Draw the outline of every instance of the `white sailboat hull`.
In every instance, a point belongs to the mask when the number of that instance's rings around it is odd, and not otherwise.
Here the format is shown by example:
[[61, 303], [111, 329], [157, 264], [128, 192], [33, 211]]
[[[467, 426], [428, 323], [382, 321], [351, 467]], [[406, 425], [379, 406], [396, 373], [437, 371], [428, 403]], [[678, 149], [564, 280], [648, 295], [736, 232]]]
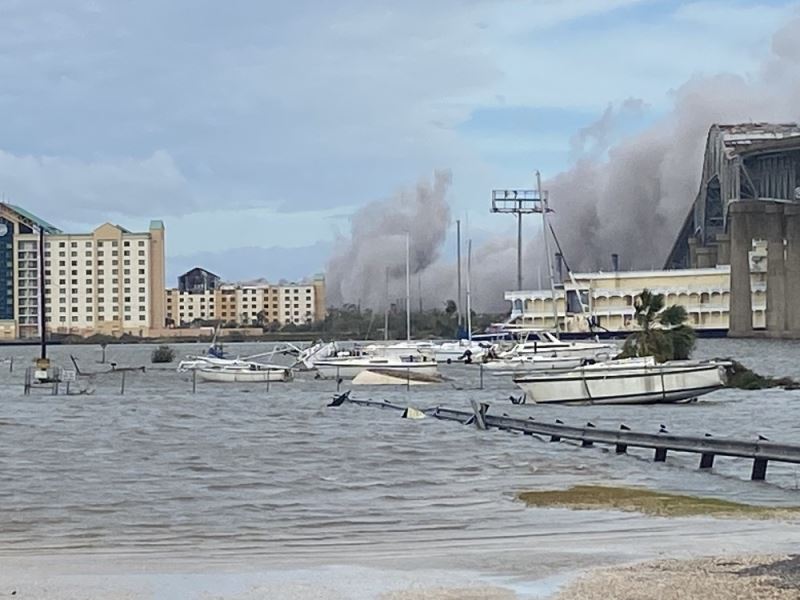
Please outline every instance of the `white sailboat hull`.
[[198, 376], [201, 380], [209, 382], [230, 383], [256, 383], [277, 382], [287, 381], [290, 377], [290, 371], [287, 369], [266, 369], [262, 370], [228, 369], [201, 368], [196, 371]]
[[633, 368], [597, 368], [581, 368], [566, 372], [549, 375], [518, 376], [514, 378], [515, 383], [526, 393], [528, 403], [595, 404], [640, 404], [680, 402], [693, 399], [724, 386], [724, 367], [714, 363], [674, 366], [668, 364]]

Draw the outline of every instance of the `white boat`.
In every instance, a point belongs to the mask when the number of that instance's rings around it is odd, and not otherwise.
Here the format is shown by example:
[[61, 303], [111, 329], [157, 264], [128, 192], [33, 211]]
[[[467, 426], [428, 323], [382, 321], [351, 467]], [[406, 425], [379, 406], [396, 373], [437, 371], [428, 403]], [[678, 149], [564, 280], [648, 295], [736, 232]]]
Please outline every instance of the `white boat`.
[[357, 356], [353, 357], [340, 357], [318, 361], [314, 364], [321, 379], [351, 379], [355, 377], [362, 371], [371, 369], [385, 372], [414, 373], [434, 376], [439, 373], [436, 361], [399, 359], [376, 356]]
[[725, 364], [717, 362], [673, 361], [656, 365], [651, 360], [631, 359], [627, 361], [614, 361], [586, 366], [563, 372], [544, 374], [514, 376], [514, 382], [526, 393], [526, 403], [593, 404], [635, 404], [672, 403], [695, 399], [699, 396], [723, 387], [725, 383]]
[[373, 356], [399, 360], [409, 358], [423, 358], [433, 361], [436, 347], [434, 343], [426, 341], [403, 341], [390, 344], [379, 344], [377, 343], [359, 347], [362, 354]]
[[443, 342], [435, 348], [434, 355], [435, 360], [440, 363], [465, 362], [469, 356], [469, 360], [474, 362], [482, 360], [491, 346], [488, 344], [466, 339], [453, 342]]
[[309, 370], [314, 369], [315, 361], [328, 358], [335, 355], [337, 351], [337, 346], [335, 342], [322, 342], [320, 341], [303, 350], [298, 349], [297, 360], [298, 365], [302, 365], [302, 369]]
[[196, 369], [197, 375], [201, 380], [211, 382], [236, 383], [281, 382], [291, 380], [291, 369], [276, 365], [270, 365], [255, 363], [250, 363], [246, 366], [238, 365], [227, 365], [215, 367], [205, 367]]
[[483, 363], [483, 367], [488, 370], [499, 373], [524, 373], [536, 371], [541, 371], [570, 370], [584, 365], [587, 359], [577, 356], [559, 356], [539, 355], [535, 354], [533, 355], [523, 355], [501, 359], [489, 360]]
[[610, 360], [618, 351], [614, 344], [596, 341], [562, 341], [549, 331], [541, 330], [532, 330], [527, 333], [525, 340], [515, 345], [509, 350], [498, 354], [498, 358], [510, 358], [528, 355], [548, 355], [552, 357], [564, 357], [601, 359]]

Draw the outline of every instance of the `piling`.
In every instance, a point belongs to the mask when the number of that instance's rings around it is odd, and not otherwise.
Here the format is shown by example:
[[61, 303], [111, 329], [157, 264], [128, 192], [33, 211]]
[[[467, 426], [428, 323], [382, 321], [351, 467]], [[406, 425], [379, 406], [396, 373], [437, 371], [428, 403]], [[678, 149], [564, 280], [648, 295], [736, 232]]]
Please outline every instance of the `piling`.
[[195, 394], [196, 392], [196, 380], [197, 376], [196, 373], [196, 369], [192, 369], [192, 393]]
[[483, 390], [484, 388], [484, 366], [482, 362], [480, 364], [480, 389]]
[[13, 355], [10, 359], [9, 364], [9, 372], [13, 372], [14, 359]]
[[407, 373], [407, 379], [406, 383], [407, 391], [410, 391], [410, 368], [408, 368], [406, 369]]
[[713, 468], [714, 461], [715, 455], [712, 453], [701, 453], [700, 469], [709, 469]]
[[765, 479], [768, 462], [766, 459], [760, 458], [756, 458], [754, 461], [751, 476], [751, 480], [756, 481], [762, 481]]
[[122, 370], [120, 393], [120, 395], [124, 395], [125, 390], [125, 386], [126, 372]]

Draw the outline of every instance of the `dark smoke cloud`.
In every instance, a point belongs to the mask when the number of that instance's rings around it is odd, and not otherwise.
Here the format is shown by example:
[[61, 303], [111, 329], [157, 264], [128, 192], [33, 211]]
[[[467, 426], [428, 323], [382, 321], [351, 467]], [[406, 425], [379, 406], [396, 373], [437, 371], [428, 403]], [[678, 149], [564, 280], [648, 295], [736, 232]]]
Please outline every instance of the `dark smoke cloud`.
[[[615, 133], [627, 117], [644, 111], [642, 102], [631, 98], [618, 107], [610, 106], [596, 122], [576, 133], [571, 142], [575, 166], [544, 183], [556, 212], [552, 220], [572, 270], [610, 269], [610, 253], [620, 253], [623, 268], [660, 268], [697, 193], [707, 132], [711, 124], [759, 121], [787, 122], [800, 118], [800, 19], [794, 19], [773, 35], [771, 53], [756, 72], [746, 77], [727, 74], [692, 78], [674, 92], [674, 110], [644, 130], [613, 144]], [[356, 302], [375, 307], [383, 306], [385, 267], [391, 267], [391, 297], [404, 297], [405, 231], [412, 232], [412, 271], [421, 276], [428, 307], [456, 297], [455, 266], [437, 261], [450, 221], [450, 211], [445, 197], [450, 181], [450, 172], [439, 172], [432, 185], [420, 182], [415, 193], [403, 192], [389, 200], [369, 205], [354, 215], [350, 239], [341, 239], [327, 269], [331, 303]], [[514, 238], [496, 238], [473, 249], [473, 307], [482, 311], [506, 309], [502, 292], [515, 286], [516, 250]], [[536, 287], [539, 271], [546, 286], [546, 268], [542, 260], [541, 239], [533, 239], [524, 250], [524, 286]]]

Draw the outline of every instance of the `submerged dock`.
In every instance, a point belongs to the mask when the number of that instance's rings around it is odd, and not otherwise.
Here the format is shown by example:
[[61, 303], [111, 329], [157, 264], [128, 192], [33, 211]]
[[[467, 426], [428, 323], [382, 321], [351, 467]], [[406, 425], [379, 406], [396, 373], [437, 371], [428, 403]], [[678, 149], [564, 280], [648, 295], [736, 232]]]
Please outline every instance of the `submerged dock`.
[[754, 481], [765, 480], [768, 465], [770, 461], [800, 464], [800, 445], [775, 443], [764, 438], [757, 441], [751, 441], [728, 438], [718, 438], [708, 435], [701, 437], [676, 435], [664, 431], [654, 434], [632, 431], [623, 425], [617, 430], [597, 428], [588, 422], [585, 426], [570, 426], [561, 422], [549, 423], [537, 421], [532, 417], [526, 419], [504, 415], [489, 415], [489, 404], [472, 402], [472, 412], [438, 406], [422, 409], [396, 404], [386, 401], [351, 399], [349, 391], [335, 397], [328, 406], [339, 406], [346, 404], [395, 410], [409, 418], [426, 416], [442, 420], [455, 421], [465, 425], [474, 425], [480, 429], [495, 428], [530, 435], [542, 436], [552, 442], [567, 440], [578, 441], [584, 448], [599, 444], [614, 446], [616, 454], [625, 454], [629, 448], [640, 448], [654, 450], [654, 462], [665, 462], [669, 452], [700, 454], [699, 469], [711, 470], [716, 456], [743, 458], [753, 460], [750, 479]]

